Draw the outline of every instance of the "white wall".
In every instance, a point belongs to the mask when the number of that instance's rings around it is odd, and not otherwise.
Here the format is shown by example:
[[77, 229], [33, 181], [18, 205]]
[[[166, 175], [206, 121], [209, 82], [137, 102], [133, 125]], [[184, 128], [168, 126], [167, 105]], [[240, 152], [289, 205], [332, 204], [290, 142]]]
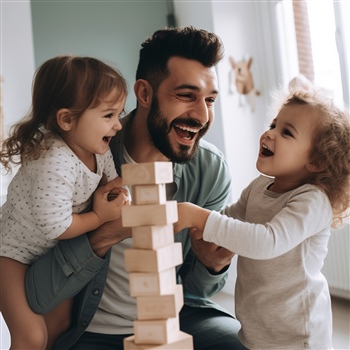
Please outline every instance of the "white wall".
[[[11, 125], [23, 117], [25, 113], [29, 110], [31, 101], [31, 84], [34, 71], [34, 60], [31, 19], [30, 2], [2, 2], [1, 7], [2, 50], [1, 55], [2, 65], [1, 69], [2, 83], [3, 110], [4, 120], [4, 135], [5, 137]], [[7, 184], [12, 176], [5, 176], [2, 170], [0, 187], [1, 201], [6, 196], [7, 190]]]
[[[4, 129], [5, 135], [10, 125], [22, 118], [24, 114], [28, 111], [31, 101], [31, 83], [34, 70], [34, 60], [31, 19], [30, 2], [1, 2], [1, 29], [2, 33], [1, 42], [2, 46], [1, 59], [2, 60], [1, 73], [3, 80], [2, 90], [3, 96]], [[8, 330], [1, 316], [0, 319], [0, 349], [8, 349], [10, 345], [10, 339]], [[7, 191], [7, 186], [10, 180], [11, 176], [5, 176], [1, 171], [0, 186], [0, 206], [3, 201]]]

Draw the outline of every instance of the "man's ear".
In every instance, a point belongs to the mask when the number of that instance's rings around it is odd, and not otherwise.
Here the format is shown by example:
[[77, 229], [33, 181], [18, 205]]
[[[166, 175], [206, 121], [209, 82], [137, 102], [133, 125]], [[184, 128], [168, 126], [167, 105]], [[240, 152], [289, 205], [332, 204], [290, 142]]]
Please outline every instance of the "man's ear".
[[140, 79], [135, 82], [134, 87], [134, 92], [137, 100], [140, 105], [145, 108], [150, 108], [152, 102], [153, 90], [151, 86], [148, 82], [148, 81], [141, 79]]
[[63, 109], [58, 110], [56, 114], [56, 116], [57, 122], [59, 126], [63, 131], [67, 131], [71, 130], [72, 126], [72, 117], [69, 110], [65, 108], [61, 108]]

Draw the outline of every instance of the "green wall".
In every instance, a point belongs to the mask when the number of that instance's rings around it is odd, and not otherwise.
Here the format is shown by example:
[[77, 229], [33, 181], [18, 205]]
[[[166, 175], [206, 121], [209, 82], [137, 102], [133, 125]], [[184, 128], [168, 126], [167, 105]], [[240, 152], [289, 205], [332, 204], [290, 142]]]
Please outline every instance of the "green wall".
[[133, 90], [139, 51], [141, 43], [157, 29], [167, 26], [167, 16], [171, 10], [169, 0], [139, 1], [130, 0], [126, 1], [111, 0], [107, 1], [99, 0], [90, 1], [78, 0], [70, 2], [63, 0], [31, 1], [35, 66], [37, 67], [46, 60], [59, 54], [72, 54], [92, 56], [100, 59], [117, 67], [128, 81], [129, 87], [129, 94], [125, 110], [129, 111], [135, 107], [135, 101]]

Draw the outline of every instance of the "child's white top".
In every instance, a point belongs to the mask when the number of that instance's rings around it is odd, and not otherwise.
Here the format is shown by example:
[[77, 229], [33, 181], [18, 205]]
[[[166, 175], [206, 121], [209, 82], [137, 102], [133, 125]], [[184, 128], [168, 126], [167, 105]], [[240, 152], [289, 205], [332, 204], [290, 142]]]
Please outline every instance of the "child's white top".
[[[332, 219], [332, 209], [327, 196], [314, 185], [304, 185], [286, 193], [276, 193], [268, 190], [268, 186], [274, 181], [270, 178], [259, 176], [243, 192], [238, 202], [225, 208], [222, 212], [225, 216], [213, 211], [207, 221], [204, 232], [204, 239], [226, 248], [238, 254], [237, 269], [237, 278], [235, 294], [236, 315], [242, 326], [239, 335], [244, 345], [251, 349], [332, 349], [332, 318], [330, 297], [327, 282], [321, 271], [327, 252], [327, 247]], [[233, 220], [232, 217], [244, 221]]]
[[57, 243], [56, 238], [62, 234], [72, 223], [72, 213], [80, 213], [84, 211], [91, 210], [90, 206], [93, 193], [96, 189], [104, 172], [106, 174], [108, 181], [118, 177], [110, 150], [103, 155], [96, 155], [97, 170], [94, 174], [78, 158], [62, 139], [54, 138], [50, 147], [39, 159], [25, 162], [19, 169], [8, 188], [7, 200], [1, 208], [0, 226], [1, 230], [1, 242], [0, 255], [11, 258], [26, 264], [30, 264], [40, 256], [44, 254]]

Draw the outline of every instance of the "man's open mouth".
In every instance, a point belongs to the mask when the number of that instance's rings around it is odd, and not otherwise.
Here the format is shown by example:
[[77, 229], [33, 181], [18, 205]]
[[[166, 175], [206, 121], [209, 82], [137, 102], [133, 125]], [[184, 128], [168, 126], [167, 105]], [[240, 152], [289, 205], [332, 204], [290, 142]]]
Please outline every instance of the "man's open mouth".
[[184, 139], [189, 141], [193, 139], [198, 133], [201, 129], [197, 128], [195, 128], [183, 125], [173, 125], [174, 129], [179, 136]]

